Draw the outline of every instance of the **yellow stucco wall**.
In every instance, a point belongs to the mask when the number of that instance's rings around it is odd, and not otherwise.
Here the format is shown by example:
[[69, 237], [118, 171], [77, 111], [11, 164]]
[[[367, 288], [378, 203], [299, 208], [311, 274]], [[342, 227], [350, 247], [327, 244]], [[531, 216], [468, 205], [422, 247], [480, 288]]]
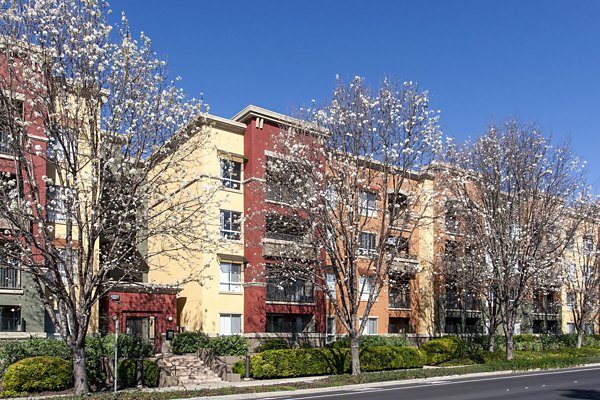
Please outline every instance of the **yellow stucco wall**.
[[[191, 157], [186, 167], [191, 174], [203, 177], [187, 190], [191, 193], [214, 188], [214, 192], [202, 211], [201, 218], [206, 231], [203, 235], [214, 243], [190, 251], [186, 257], [174, 257], [163, 254], [152, 256], [162, 244], [156, 239], [149, 240], [150, 267], [148, 278], [149, 283], [174, 284], [184, 283], [180, 285], [181, 291], [178, 296], [178, 325], [188, 331], [199, 330], [212, 335], [220, 333], [220, 314], [238, 314], [243, 318], [244, 301], [242, 284], [238, 293], [220, 292], [220, 261], [238, 262], [242, 264], [244, 252], [243, 241], [231, 241], [220, 238], [220, 209], [243, 213], [243, 183], [241, 190], [226, 189], [220, 185], [220, 158], [227, 158], [243, 162], [244, 144], [243, 127], [218, 122], [209, 117], [210, 128], [208, 138], [191, 138], [187, 144], [192, 147], [196, 157]], [[189, 280], [190, 273], [196, 275], [195, 279]]]

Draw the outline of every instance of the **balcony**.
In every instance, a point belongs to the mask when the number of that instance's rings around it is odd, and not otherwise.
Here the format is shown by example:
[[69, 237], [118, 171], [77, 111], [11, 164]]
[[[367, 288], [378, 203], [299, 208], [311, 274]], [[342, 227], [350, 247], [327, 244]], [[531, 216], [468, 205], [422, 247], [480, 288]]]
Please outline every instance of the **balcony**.
[[267, 278], [266, 298], [266, 302], [300, 303], [298, 304], [310, 304], [314, 303], [314, 289], [311, 282], [300, 280], [291, 281], [290, 279], [283, 280], [280, 278]]
[[419, 270], [419, 262], [415, 255], [411, 255], [407, 253], [399, 253], [393, 259], [390, 265], [390, 272], [397, 273], [410, 276], [414, 276]]
[[533, 313], [538, 314], [552, 315], [561, 313], [561, 308], [559, 304], [552, 302], [545, 302], [534, 300], [532, 303], [532, 309]]
[[282, 258], [308, 260], [317, 260], [318, 256], [313, 246], [309, 244], [297, 241], [273, 239], [271, 238], [264, 238], [262, 244], [262, 254], [264, 258]]

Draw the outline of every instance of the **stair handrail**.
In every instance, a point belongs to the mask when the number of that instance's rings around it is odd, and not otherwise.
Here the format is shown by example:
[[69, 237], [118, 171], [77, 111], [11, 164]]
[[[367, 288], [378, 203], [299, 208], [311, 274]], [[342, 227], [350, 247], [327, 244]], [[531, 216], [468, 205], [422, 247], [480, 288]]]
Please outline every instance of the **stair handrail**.
[[206, 348], [200, 348], [197, 352], [197, 356], [203, 363], [220, 377], [221, 379], [226, 380], [227, 374], [232, 372], [226, 363], [216, 355], [213, 350]]

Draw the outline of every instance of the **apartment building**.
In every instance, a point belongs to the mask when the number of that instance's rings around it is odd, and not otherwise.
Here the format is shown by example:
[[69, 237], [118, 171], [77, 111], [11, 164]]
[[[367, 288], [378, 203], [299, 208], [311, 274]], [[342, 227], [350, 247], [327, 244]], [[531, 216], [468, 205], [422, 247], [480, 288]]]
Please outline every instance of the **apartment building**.
[[[4, 256], [0, 261], [0, 338], [22, 338], [32, 336], [45, 336], [45, 327], [46, 323], [45, 312], [30, 275], [18, 268], [19, 260]], [[42, 178], [46, 173], [47, 168], [44, 154], [47, 140], [45, 133], [38, 128], [43, 124], [35, 117], [27, 101], [27, 93], [14, 90], [10, 96], [12, 101], [0, 104], [0, 179], [7, 183], [21, 198], [25, 195], [22, 183], [17, 181], [15, 166], [15, 144], [11, 139], [11, 133], [16, 127], [8, 121], [9, 107], [13, 108], [13, 112], [18, 115], [20, 120], [29, 122], [27, 132], [32, 141], [32, 145], [42, 149], [41, 154], [32, 154], [33, 172], [38, 185], [43, 206], [45, 206], [45, 197], [46, 189]], [[0, 218], [0, 229], [11, 229], [12, 223], [5, 219]], [[10, 192], [6, 190], [1, 201], [6, 205], [10, 203]], [[2, 241], [0, 245], [9, 245], [9, 241]]]

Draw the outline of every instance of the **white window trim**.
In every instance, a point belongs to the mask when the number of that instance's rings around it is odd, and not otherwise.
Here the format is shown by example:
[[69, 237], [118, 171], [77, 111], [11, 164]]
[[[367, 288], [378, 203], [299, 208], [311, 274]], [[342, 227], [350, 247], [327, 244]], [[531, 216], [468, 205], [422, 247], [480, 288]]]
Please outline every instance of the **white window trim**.
[[[219, 177], [222, 189], [230, 190], [238, 192], [242, 190], [242, 182], [244, 181], [243, 176], [243, 161], [232, 157], [228, 157], [220, 156], [219, 159]], [[231, 173], [229, 177], [223, 176], [222, 162], [236, 163], [240, 165], [240, 177], [239, 181], [231, 178]], [[225, 181], [233, 184], [237, 184], [238, 188], [228, 187], [222, 183]]]
[[[219, 261], [219, 271], [220, 275], [219, 290], [222, 293], [242, 293], [242, 264], [238, 262], [227, 261], [223, 260], [224, 261]], [[240, 275], [239, 273], [240, 280], [236, 282], [231, 280], [232, 273], [231, 268], [228, 273], [229, 280], [225, 281], [222, 280], [223, 276], [223, 272], [220, 267], [224, 264], [228, 264], [230, 266], [239, 266], [240, 270]], [[228, 290], [224, 290], [221, 285], [227, 285]], [[237, 288], [237, 290], [230, 290], [233, 288]]]
[[[242, 222], [240, 221], [240, 227], [239, 231], [237, 230], [225, 229], [225, 218], [221, 218], [223, 213], [232, 213], [231, 217], [233, 220], [233, 213], [239, 214], [240, 220], [242, 219], [242, 212], [224, 209], [220, 209], [219, 213], [220, 221], [220, 237], [222, 240], [233, 241], [242, 241]], [[240, 238], [235, 238], [231, 239], [223, 235], [224, 234], [238, 234]]]
[[[243, 321], [242, 314], [232, 313], [220, 313], [219, 316], [219, 329], [220, 335], [227, 336], [231, 336], [242, 335], [243, 333]], [[240, 321], [240, 331], [237, 333], [232, 333], [231, 330], [231, 324], [233, 317], [239, 317]], [[223, 318], [229, 318], [229, 328], [230, 332], [226, 332], [224, 333], [222, 329]]]
[[[366, 323], [365, 328], [363, 331], [362, 335], [370, 336], [374, 336], [378, 335], [378, 317], [374, 316], [376, 317], [369, 316], [368, 318], [367, 316], [367, 325]], [[369, 321], [371, 321], [372, 320], [376, 321], [375, 322], [375, 333], [369, 333], [368, 329], [369, 327]], [[361, 323], [362, 324], [363, 317], [359, 317], [359, 327]]]

